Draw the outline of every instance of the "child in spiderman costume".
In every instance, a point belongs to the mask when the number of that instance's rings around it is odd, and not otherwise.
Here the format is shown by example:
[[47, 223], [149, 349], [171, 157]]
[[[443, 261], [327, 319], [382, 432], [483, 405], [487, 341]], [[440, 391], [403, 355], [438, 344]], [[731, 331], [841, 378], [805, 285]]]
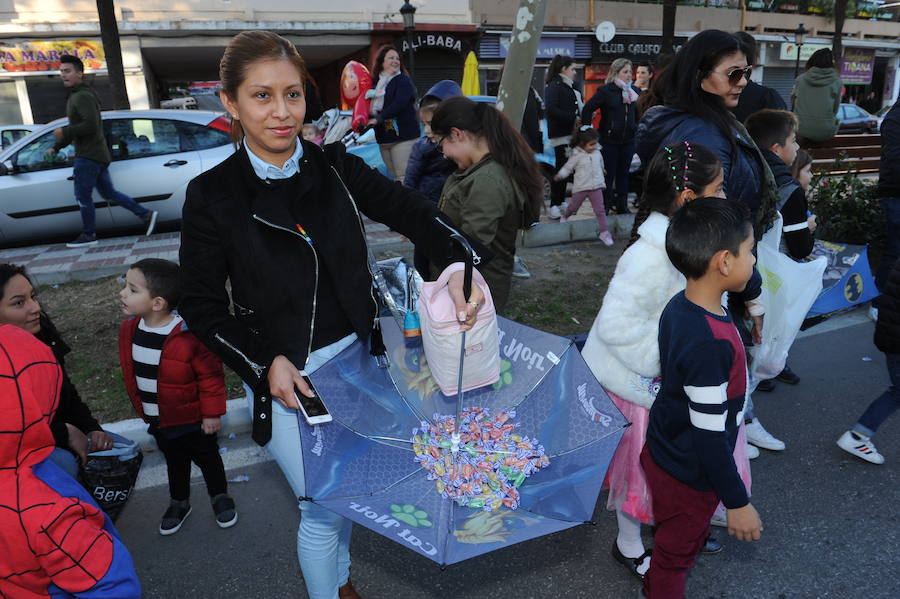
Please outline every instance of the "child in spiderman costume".
[[141, 590], [131, 557], [112, 524], [81, 485], [47, 458], [55, 446], [49, 423], [57, 407], [62, 379], [61, 372], [50, 348], [22, 329], [11, 325], [0, 325], [0, 432], [0, 491], [0, 596], [21, 599], [48, 598], [123, 599], [140, 598]]

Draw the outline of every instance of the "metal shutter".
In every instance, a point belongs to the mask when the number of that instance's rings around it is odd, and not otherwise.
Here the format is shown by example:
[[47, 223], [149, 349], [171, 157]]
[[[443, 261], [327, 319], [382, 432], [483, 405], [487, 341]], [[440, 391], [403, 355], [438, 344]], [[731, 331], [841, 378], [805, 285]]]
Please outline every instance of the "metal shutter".
[[791, 109], [790, 97], [795, 80], [793, 67], [772, 67], [766, 66], [763, 71], [763, 78], [762, 85], [773, 88], [781, 95], [784, 100], [786, 105]]

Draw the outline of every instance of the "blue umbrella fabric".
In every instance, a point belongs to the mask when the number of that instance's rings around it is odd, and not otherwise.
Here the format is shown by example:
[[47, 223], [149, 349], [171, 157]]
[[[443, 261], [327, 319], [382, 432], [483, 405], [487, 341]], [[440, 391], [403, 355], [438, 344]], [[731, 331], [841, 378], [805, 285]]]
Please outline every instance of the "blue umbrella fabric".
[[440, 417], [455, 416], [457, 398], [443, 395], [430, 375], [420, 339], [405, 339], [393, 318], [380, 319], [390, 359], [390, 368], [380, 368], [362, 343], [352, 345], [314, 373], [310, 378], [334, 418], [333, 422], [312, 427], [300, 419], [307, 498], [443, 565], [455, 563], [484, 553], [590, 521], [604, 477], [627, 422], [594, 377], [571, 340], [542, 332], [499, 317], [502, 370], [498, 383], [465, 393], [464, 406], [509, 414], [517, 436], [542, 446], [550, 464], [517, 481], [518, 506], [512, 509], [509, 502], [497, 508], [464, 506], [440, 493], [434, 475], [416, 460], [412, 437]]

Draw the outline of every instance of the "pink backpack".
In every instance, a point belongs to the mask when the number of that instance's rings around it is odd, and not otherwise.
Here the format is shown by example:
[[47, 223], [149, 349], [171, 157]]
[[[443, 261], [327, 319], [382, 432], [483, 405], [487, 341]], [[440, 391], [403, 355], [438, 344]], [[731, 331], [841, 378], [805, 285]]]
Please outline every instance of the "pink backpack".
[[[451, 274], [464, 269], [464, 264], [460, 262], [447, 267], [436, 281], [423, 283], [417, 305], [420, 318], [422, 336], [425, 354], [433, 378], [445, 395], [456, 396], [458, 385], [461, 334], [456, 316], [456, 308], [448, 290], [448, 282]], [[472, 269], [473, 283], [479, 286], [485, 297], [483, 305], [479, 306], [475, 326], [464, 336], [466, 345], [462, 391], [467, 391], [491, 384], [499, 380], [500, 366], [499, 339], [496, 312], [489, 288], [484, 278], [477, 270]]]

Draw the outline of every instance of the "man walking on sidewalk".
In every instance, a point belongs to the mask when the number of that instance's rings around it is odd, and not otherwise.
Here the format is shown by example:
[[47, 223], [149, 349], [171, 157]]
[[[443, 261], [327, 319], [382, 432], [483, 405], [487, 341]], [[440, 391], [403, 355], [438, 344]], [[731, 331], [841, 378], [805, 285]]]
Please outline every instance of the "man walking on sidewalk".
[[64, 85], [69, 91], [66, 110], [70, 125], [55, 129], [53, 133], [57, 141], [53, 148], [48, 152], [51, 156], [67, 145], [74, 143], [76, 151], [73, 170], [75, 195], [82, 217], [82, 233], [67, 247], [80, 247], [96, 245], [95, 220], [95, 209], [92, 197], [95, 186], [103, 199], [125, 207], [147, 224], [146, 235], [150, 235], [155, 227], [158, 214], [139, 205], [136, 201], [115, 189], [112, 184], [108, 170], [111, 156], [103, 131], [100, 110], [100, 102], [96, 92], [84, 83], [84, 66], [80, 59], [72, 55], [65, 55], [61, 57], [60, 75]]

